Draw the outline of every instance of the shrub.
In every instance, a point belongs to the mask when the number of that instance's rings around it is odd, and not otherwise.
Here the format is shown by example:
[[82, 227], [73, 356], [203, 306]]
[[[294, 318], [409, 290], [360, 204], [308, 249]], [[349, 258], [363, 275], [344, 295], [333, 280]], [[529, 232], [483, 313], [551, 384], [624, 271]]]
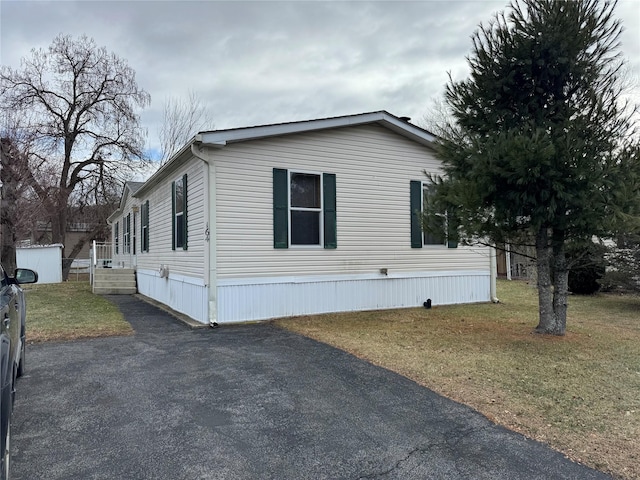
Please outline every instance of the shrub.
[[605, 255], [607, 248], [600, 244], [592, 242], [569, 244], [566, 249], [567, 259], [570, 268], [568, 282], [569, 289], [573, 294], [587, 295], [595, 293], [599, 290], [600, 286], [599, 280], [604, 276], [606, 267]]
[[610, 291], [614, 290], [633, 291], [640, 292], [640, 235], [632, 235], [626, 234], [617, 239], [617, 247], [613, 247], [607, 255], [607, 267], [605, 275], [599, 282], [603, 290]]

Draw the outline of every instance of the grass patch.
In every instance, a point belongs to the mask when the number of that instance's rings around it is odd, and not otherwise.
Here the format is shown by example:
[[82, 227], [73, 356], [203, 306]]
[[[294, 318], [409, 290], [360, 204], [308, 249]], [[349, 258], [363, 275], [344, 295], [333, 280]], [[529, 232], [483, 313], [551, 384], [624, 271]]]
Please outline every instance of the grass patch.
[[27, 305], [27, 342], [32, 343], [42, 342], [132, 334], [133, 330], [129, 323], [125, 321], [122, 315], [116, 306], [105, 299], [92, 293], [90, 283], [82, 282], [65, 282], [57, 284], [29, 285], [24, 286]]
[[277, 325], [343, 349], [375, 364], [397, 372], [448, 397], [471, 406], [497, 423], [544, 442], [561, 451], [574, 460], [623, 478], [640, 478], [640, 296], [602, 295], [570, 298], [566, 337], [550, 337], [531, 333], [538, 320], [536, 290], [525, 283], [501, 281], [498, 285], [498, 296], [503, 303], [438, 307], [428, 310], [422, 308], [320, 315], [276, 320]]

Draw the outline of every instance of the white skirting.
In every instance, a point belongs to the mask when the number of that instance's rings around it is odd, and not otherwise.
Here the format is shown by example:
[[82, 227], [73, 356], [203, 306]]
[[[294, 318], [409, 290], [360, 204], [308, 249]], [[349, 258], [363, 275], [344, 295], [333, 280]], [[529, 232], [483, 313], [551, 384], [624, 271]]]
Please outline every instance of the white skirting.
[[490, 301], [490, 273], [486, 271], [451, 271], [447, 272], [412, 272], [389, 275], [351, 275], [324, 277], [283, 277], [218, 280], [217, 293], [218, 306], [217, 319], [218, 323], [261, 320], [280, 317], [344, 311], [370, 310], [421, 306], [428, 298], [435, 305], [486, 302]]
[[[230, 323], [261, 320], [290, 316], [346, 311], [370, 310], [421, 306], [429, 298], [434, 305], [486, 302], [490, 301], [490, 273], [483, 271], [457, 271], [453, 272], [415, 272], [391, 275], [357, 275], [252, 278], [219, 280], [217, 288], [217, 323]], [[138, 269], [137, 274], [138, 292], [158, 301], [202, 323], [208, 323], [208, 308], [207, 289], [202, 279], [173, 275], [163, 279], [156, 271]]]
[[207, 288], [202, 279], [170, 274], [168, 278], [162, 278], [157, 271], [137, 269], [137, 276], [138, 292], [143, 295], [162, 303], [179, 312], [187, 315], [197, 321], [208, 324], [208, 310]]

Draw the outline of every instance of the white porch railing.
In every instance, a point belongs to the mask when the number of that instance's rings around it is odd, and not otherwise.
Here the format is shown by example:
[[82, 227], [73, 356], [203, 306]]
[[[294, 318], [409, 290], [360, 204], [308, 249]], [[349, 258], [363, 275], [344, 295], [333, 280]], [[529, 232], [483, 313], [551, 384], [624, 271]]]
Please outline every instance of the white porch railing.
[[136, 262], [136, 257], [132, 254], [118, 254], [114, 259], [114, 251], [112, 243], [104, 242], [99, 242], [93, 241], [90, 253], [90, 281], [93, 286], [93, 279], [95, 270], [102, 268], [135, 268]]
[[111, 243], [93, 241], [90, 251], [90, 282], [92, 286], [94, 282], [94, 276], [96, 268], [110, 268], [113, 258], [113, 251]]

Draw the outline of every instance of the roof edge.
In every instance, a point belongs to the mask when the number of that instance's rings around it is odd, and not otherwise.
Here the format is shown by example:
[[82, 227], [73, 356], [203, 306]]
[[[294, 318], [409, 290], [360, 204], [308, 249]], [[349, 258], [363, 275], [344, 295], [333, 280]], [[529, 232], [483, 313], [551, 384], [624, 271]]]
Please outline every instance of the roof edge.
[[366, 113], [328, 118], [240, 128], [224, 130], [199, 132], [195, 138], [197, 142], [207, 145], [220, 147], [230, 143], [283, 135], [328, 129], [377, 123], [426, 145], [431, 145], [436, 141], [436, 136], [427, 131], [385, 111], [377, 111]]

